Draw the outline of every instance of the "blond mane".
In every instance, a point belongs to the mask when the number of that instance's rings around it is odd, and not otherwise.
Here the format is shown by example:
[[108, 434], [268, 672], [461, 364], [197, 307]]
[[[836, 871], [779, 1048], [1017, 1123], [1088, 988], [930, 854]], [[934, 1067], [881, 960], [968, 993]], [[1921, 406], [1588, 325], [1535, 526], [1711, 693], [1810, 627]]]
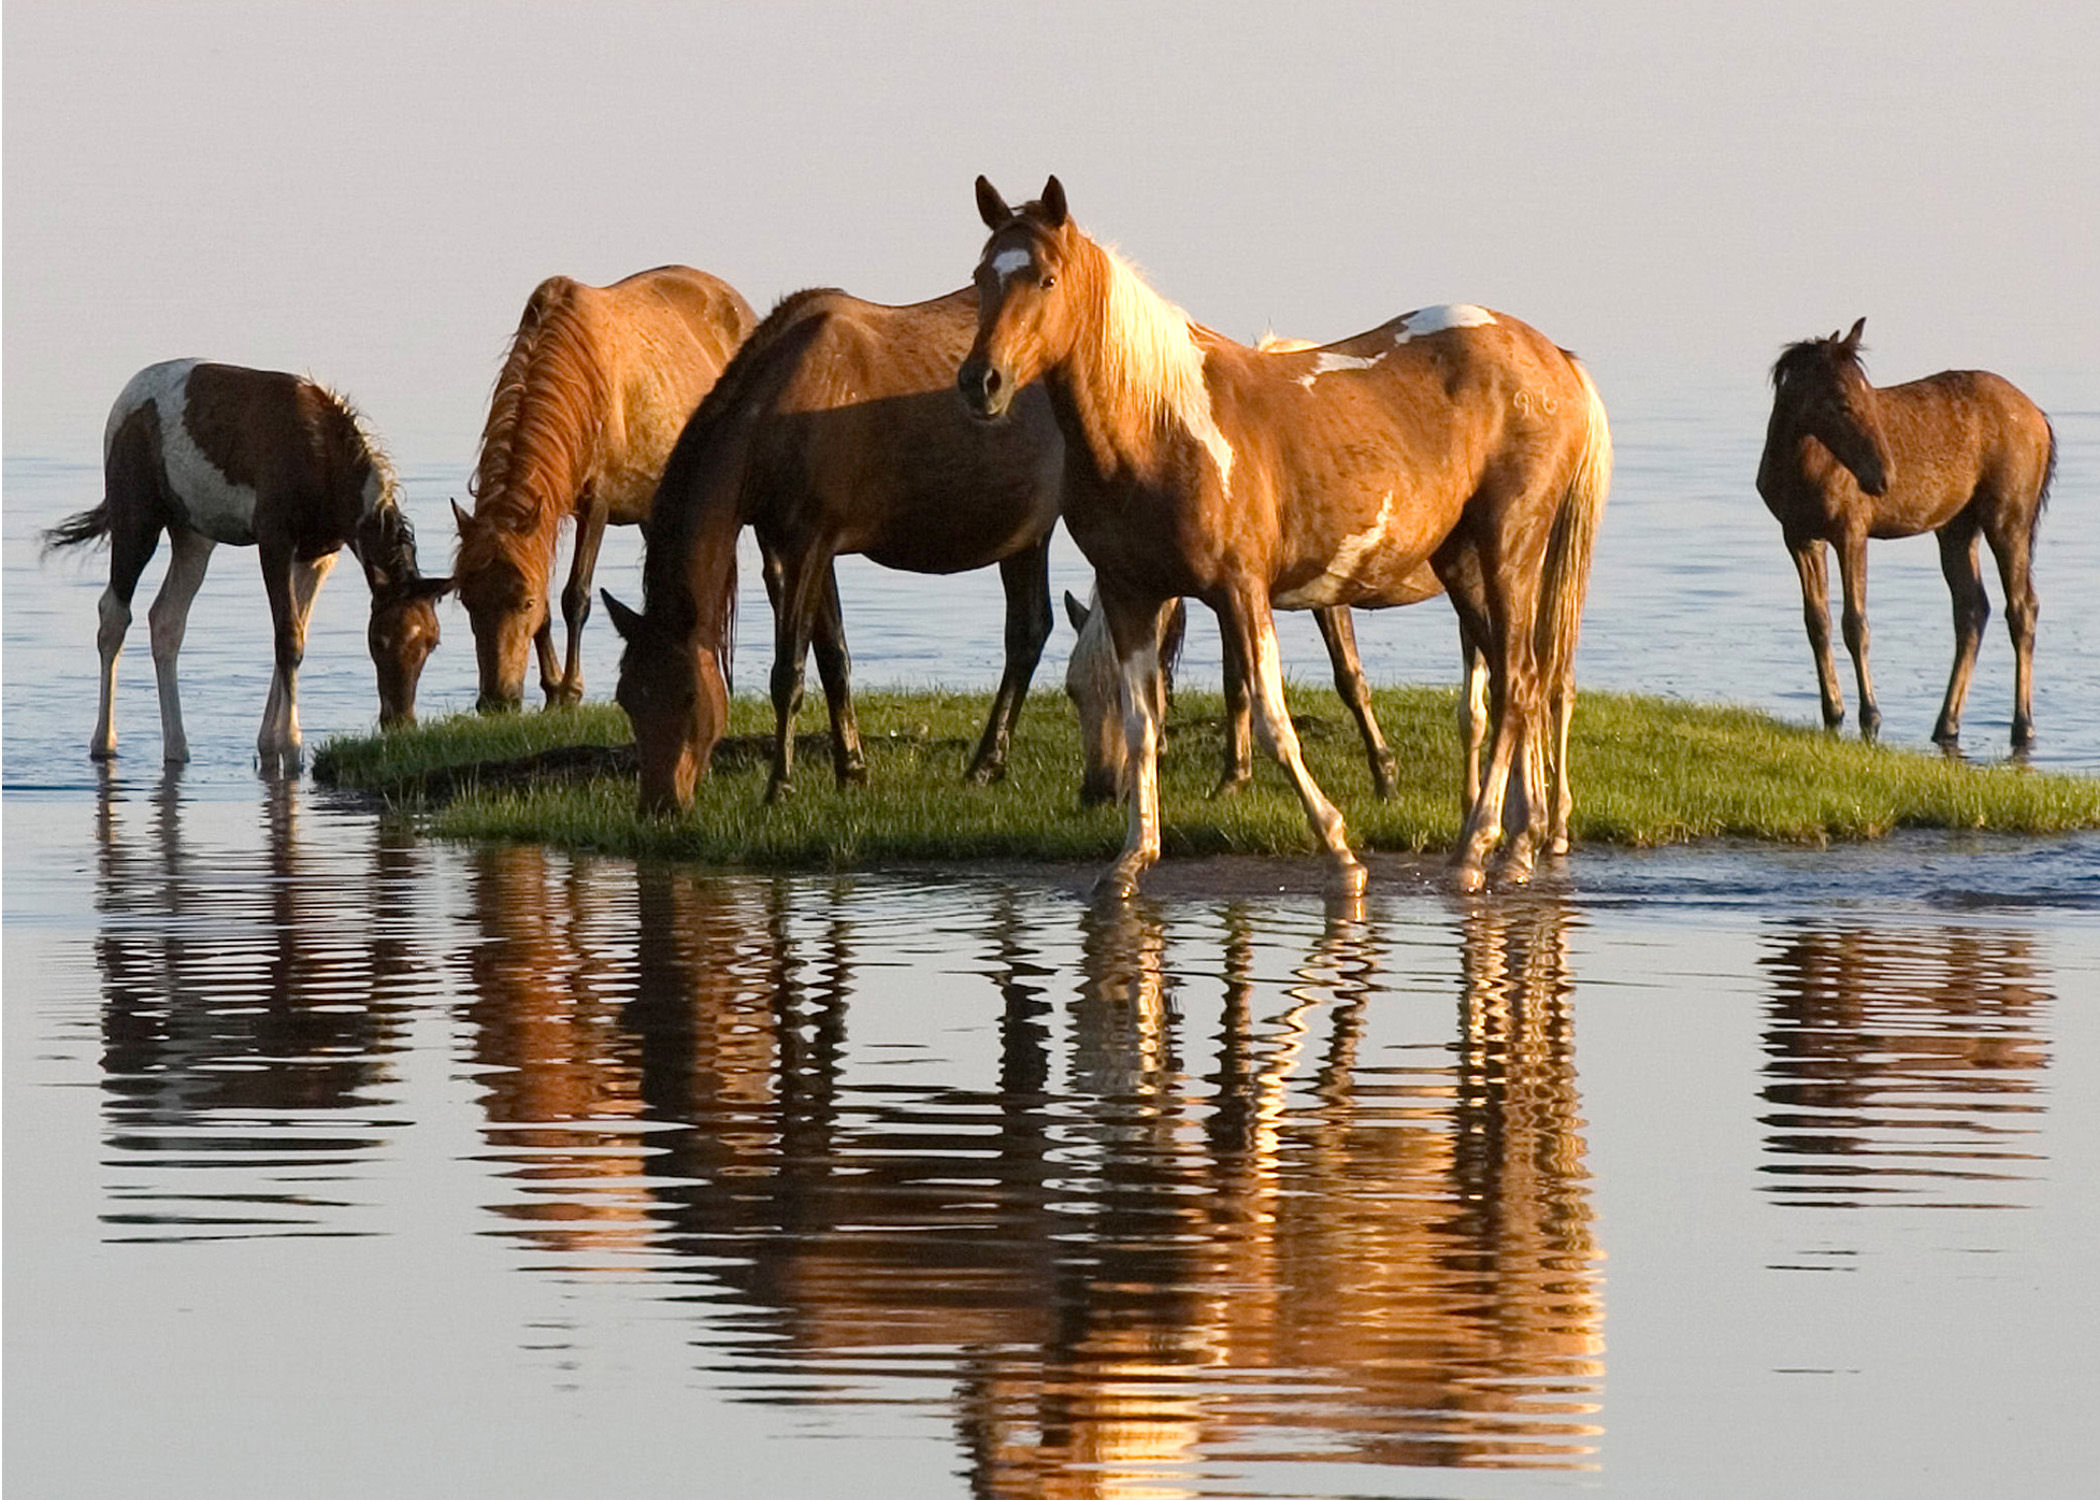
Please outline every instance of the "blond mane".
[[1216, 424], [1204, 378], [1204, 357], [1187, 313], [1152, 290], [1136, 270], [1111, 247], [1095, 242], [1107, 267], [1102, 375], [1108, 400], [1119, 410], [1147, 426], [1164, 418], [1179, 422], [1216, 460], [1223, 476], [1229, 479], [1232, 451]]

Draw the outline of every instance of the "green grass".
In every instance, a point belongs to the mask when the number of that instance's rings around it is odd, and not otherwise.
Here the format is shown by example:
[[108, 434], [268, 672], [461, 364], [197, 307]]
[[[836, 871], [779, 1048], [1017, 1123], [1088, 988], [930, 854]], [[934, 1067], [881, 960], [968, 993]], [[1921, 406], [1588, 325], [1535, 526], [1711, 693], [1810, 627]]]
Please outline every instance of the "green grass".
[[[981, 694], [868, 693], [857, 700], [869, 765], [865, 787], [836, 789], [821, 739], [801, 736], [794, 796], [770, 808], [762, 803], [769, 707], [752, 698], [733, 704], [731, 732], [687, 817], [638, 816], [633, 779], [613, 758], [631, 736], [615, 706], [488, 718], [464, 715], [393, 735], [331, 741], [315, 759], [316, 779], [409, 808], [439, 837], [537, 842], [569, 848], [691, 859], [722, 866], [840, 868], [922, 859], [1096, 860], [1112, 855], [1124, 837], [1121, 810], [1077, 808], [1078, 739], [1069, 708], [1045, 694], [1025, 713], [1005, 783], [977, 788], [961, 781], [988, 703]], [[1810, 844], [1877, 837], [1904, 826], [2052, 833], [2100, 826], [2100, 779], [1967, 764], [1926, 753], [1878, 748], [1783, 724], [1753, 711], [1586, 692], [1574, 719], [1573, 774], [1577, 842], [1646, 846], [1727, 837]], [[1451, 690], [1382, 689], [1376, 707], [1402, 768], [1402, 792], [1389, 803], [1375, 800], [1353, 726], [1331, 691], [1292, 688], [1311, 770], [1344, 811], [1357, 848], [1420, 852], [1448, 847], [1459, 829], [1459, 763]], [[1315, 848], [1300, 807], [1278, 768], [1257, 757], [1255, 784], [1235, 797], [1210, 799], [1221, 752], [1218, 697], [1183, 692], [1174, 707], [1162, 767], [1167, 854], [1306, 853]], [[821, 707], [805, 711], [805, 726], [821, 724]]]

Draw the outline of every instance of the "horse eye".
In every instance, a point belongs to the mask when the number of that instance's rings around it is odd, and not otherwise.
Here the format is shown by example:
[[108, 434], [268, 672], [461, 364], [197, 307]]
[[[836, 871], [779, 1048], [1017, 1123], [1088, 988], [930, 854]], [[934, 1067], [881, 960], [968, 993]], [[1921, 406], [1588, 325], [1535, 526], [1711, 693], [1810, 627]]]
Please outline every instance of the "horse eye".
[[1056, 283], [1056, 277], [1051, 274], [1045, 274], [1040, 281], [1040, 287], [1047, 290], [1054, 287]]

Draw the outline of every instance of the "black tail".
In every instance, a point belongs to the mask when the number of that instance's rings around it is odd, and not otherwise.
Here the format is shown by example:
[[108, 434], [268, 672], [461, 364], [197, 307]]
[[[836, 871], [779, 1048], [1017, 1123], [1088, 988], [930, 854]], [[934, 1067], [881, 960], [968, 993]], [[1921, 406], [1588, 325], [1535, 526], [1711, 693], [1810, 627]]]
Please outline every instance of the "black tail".
[[2048, 449], [2045, 468], [2030, 525], [2029, 546], [2031, 551], [2038, 533], [2041, 517], [2047, 506], [2056, 473], [2059, 451], [2057, 438], [2052, 424], [2045, 420], [2048, 436]]
[[106, 499], [95, 507], [69, 517], [41, 533], [42, 551], [47, 554], [51, 551], [106, 540], [110, 531], [110, 513]]

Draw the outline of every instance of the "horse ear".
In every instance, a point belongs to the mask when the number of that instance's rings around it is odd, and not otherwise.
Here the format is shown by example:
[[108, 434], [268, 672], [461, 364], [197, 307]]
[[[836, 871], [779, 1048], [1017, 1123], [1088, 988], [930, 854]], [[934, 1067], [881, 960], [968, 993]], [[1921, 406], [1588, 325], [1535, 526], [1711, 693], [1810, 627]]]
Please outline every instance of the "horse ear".
[[978, 175], [975, 186], [978, 210], [982, 219], [988, 228], [998, 230], [1012, 219], [1013, 213], [1003, 198], [984, 175]]
[[455, 498], [450, 501], [457, 528], [464, 534], [470, 527], [474, 519], [472, 515], [463, 509]]
[[1068, 589], [1064, 594], [1064, 605], [1069, 620], [1076, 631], [1084, 632], [1090, 617], [1088, 609]]
[[455, 586], [455, 579], [448, 575], [436, 577], [419, 577], [410, 582], [407, 590], [411, 598], [435, 600], [452, 591]]
[[1051, 174], [1047, 180], [1040, 199], [1049, 228], [1061, 228], [1067, 221], [1068, 211], [1064, 189], [1056, 176]]
[[639, 613], [627, 606], [610, 593], [609, 589], [600, 589], [601, 597], [616, 629], [623, 639], [630, 642], [634, 641], [642, 629], [644, 619]]
[[1859, 346], [1863, 331], [1864, 323], [1864, 316], [1855, 321], [1850, 331], [1843, 340], [1844, 345], [1850, 350], [1856, 350]]

